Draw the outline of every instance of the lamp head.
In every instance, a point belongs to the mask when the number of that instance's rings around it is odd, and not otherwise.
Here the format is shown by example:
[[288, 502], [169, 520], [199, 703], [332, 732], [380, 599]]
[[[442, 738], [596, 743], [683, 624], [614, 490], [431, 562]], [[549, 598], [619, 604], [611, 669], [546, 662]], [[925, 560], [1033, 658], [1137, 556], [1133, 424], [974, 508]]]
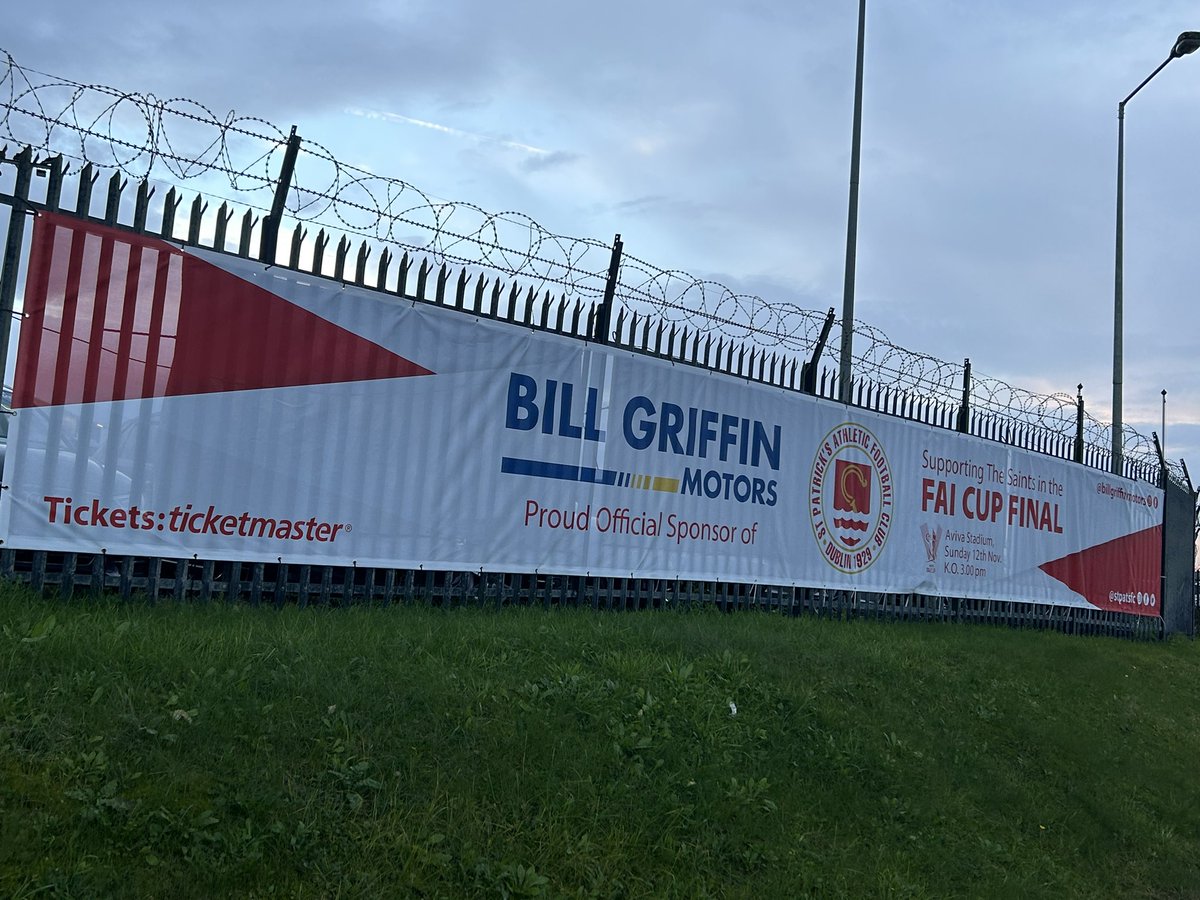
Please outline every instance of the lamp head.
[[1200, 48], [1200, 32], [1192, 31], [1188, 31], [1180, 34], [1175, 43], [1171, 53], [1171, 58], [1177, 58], [1191, 53]]

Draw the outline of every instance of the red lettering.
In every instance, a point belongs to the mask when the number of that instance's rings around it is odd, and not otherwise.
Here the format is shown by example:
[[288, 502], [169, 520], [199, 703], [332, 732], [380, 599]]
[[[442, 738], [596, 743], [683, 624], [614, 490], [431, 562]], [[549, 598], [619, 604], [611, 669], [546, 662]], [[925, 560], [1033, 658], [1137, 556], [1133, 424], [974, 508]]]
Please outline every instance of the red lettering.
[[44, 496], [43, 501], [50, 504], [50, 508], [48, 516], [49, 522], [53, 524], [57, 521], [57, 513], [59, 504], [63, 503], [64, 498], [58, 497]]
[[[104, 506], [99, 499], [81, 500], [77, 505], [71, 497], [46, 496], [42, 499], [47, 505], [47, 522], [72, 526], [143, 530], [164, 530], [176, 534], [213, 535], [300, 540], [331, 543], [340, 533], [351, 531], [351, 524], [319, 521], [315, 516], [308, 519], [280, 519], [255, 517], [249, 512], [235, 514], [221, 513], [211, 503], [206, 510], [192, 512], [192, 503], [161, 512], [143, 509], [135, 504], [123, 509]], [[549, 511], [538, 508], [535, 501], [529, 501], [543, 518]]]
[[91, 524], [98, 526], [107, 527], [108, 523], [107, 516], [109, 512], [109, 508], [100, 506], [99, 500], [93, 500], [91, 508]]

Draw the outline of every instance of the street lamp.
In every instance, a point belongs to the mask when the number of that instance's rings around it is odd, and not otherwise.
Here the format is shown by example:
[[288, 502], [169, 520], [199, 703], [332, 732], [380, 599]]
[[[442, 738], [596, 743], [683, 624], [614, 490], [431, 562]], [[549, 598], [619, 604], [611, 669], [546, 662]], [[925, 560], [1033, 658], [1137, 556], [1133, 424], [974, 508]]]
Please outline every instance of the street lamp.
[[1124, 169], [1124, 113], [1126, 104], [1161, 71], [1174, 59], [1190, 54], [1200, 48], [1200, 32], [1190, 31], [1179, 35], [1168, 57], [1123, 100], [1118, 105], [1119, 134], [1118, 139], [1114, 302], [1113, 401], [1112, 444], [1112, 472], [1118, 475], [1123, 474], [1122, 411], [1123, 366], [1123, 191]]
[[851, 400], [854, 302], [861, 137], [866, 0], [859, 0], [856, 72], [852, 135], [852, 143], [844, 287], [839, 382], [839, 400], [848, 404]]

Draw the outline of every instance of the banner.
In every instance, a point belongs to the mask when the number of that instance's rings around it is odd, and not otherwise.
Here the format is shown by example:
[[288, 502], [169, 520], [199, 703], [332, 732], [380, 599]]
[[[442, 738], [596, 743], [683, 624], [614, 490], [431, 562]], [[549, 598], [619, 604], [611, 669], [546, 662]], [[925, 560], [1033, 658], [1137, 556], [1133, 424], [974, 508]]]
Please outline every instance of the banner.
[[0, 520], [5, 546], [89, 552], [300, 563], [719, 580], [1024, 601], [1159, 615], [1163, 512], [1161, 490], [1076, 464], [770, 386], [446, 309], [54, 214], [40, 214], [35, 225], [21, 331]]

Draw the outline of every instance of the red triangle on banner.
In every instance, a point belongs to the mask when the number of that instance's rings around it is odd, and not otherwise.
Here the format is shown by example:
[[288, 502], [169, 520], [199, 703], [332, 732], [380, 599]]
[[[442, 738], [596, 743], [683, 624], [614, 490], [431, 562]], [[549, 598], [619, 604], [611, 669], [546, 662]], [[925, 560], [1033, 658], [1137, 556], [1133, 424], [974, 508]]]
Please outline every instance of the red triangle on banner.
[[41, 213], [35, 222], [15, 378], [13, 406], [22, 407], [188, 395], [386, 379], [433, 374], [430, 370], [163, 240], [59, 214]]
[[1043, 564], [1038, 567], [1099, 609], [1149, 615], [1161, 615], [1161, 580], [1162, 525], [1114, 539]]

